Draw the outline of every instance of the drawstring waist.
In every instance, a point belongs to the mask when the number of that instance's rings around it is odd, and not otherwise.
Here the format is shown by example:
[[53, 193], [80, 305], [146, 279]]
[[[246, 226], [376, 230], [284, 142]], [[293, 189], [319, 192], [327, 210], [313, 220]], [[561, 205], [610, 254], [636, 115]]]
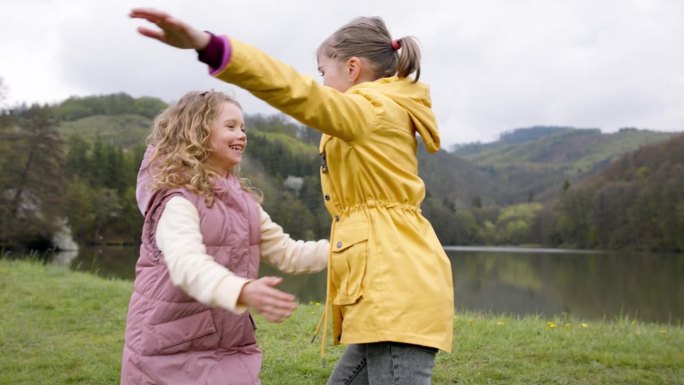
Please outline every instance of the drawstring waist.
[[[329, 258], [328, 262], [327, 275], [326, 292], [325, 309], [320, 318], [310, 343], [314, 343], [322, 328], [323, 331], [320, 350], [321, 361], [323, 368], [325, 365], [325, 351], [327, 340], [328, 331], [331, 306], [330, 296], [331, 288], [331, 262]], [[419, 206], [413, 204], [388, 201], [374, 200], [369, 200], [352, 206], [346, 207], [341, 211], [341, 216], [346, 217], [353, 215], [360, 211], [371, 208], [398, 209], [408, 211], [415, 214], [420, 214], [421, 210]], [[334, 233], [335, 225], [333, 222], [333, 232], [331, 235], [331, 240], [334, 239]], [[335, 215], [335, 223], [339, 220], [340, 216]], [[332, 255], [332, 243], [331, 248], [329, 255]]]
[[402, 203], [390, 201], [376, 200], [371, 199], [364, 202], [343, 208], [341, 211], [342, 214], [346, 214], [356, 212], [362, 210], [366, 208], [377, 208], [400, 209], [420, 213], [421, 211], [420, 207], [417, 205], [409, 203]]

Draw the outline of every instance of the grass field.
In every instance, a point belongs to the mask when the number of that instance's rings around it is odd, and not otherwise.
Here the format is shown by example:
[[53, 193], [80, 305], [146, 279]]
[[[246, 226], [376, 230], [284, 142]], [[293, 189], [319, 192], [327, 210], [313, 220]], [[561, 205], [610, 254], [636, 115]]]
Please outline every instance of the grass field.
[[[563, 318], [513, 317], [474, 313], [459, 313], [454, 320], [454, 350], [452, 354], [438, 353], [433, 379], [433, 384], [684, 384], [684, 328], [680, 325], [645, 324], [629, 319], [608, 320], [599, 322]], [[125, 317], [133, 282], [106, 279], [40, 263], [0, 259], [0, 384], [118, 384]], [[328, 345], [325, 366], [321, 365], [318, 343], [310, 344], [312, 332], [323, 309], [321, 304], [302, 304], [293, 317], [281, 324], [270, 324], [257, 316], [258, 336], [264, 355], [263, 384], [324, 384], [342, 349]]]

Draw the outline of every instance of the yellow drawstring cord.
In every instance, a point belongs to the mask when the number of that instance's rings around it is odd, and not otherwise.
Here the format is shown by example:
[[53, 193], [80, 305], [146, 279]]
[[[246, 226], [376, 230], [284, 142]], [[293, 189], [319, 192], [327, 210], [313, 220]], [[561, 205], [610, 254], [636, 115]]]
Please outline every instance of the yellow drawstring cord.
[[318, 335], [322, 326], [325, 322], [325, 326], [323, 329], [323, 334], [321, 342], [320, 354], [322, 367], [325, 367], [325, 347], [327, 338], [328, 320], [328, 303], [326, 298], [326, 307], [325, 311], [321, 315], [319, 322], [310, 343], [313, 343]]
[[331, 265], [332, 261], [331, 257], [332, 255], [332, 241], [334, 238], [334, 232], [335, 226], [333, 222], [331, 227], [333, 231], [330, 238], [331, 242], [328, 256], [328, 263], [326, 281], [326, 296], [324, 313], [322, 314], [314, 334], [311, 341], [312, 344], [323, 326], [323, 334], [321, 342], [320, 354], [322, 367], [325, 367], [325, 349], [326, 345], [329, 321], [330, 300], [331, 284], [331, 275], [332, 269]]
[[[326, 292], [325, 309], [318, 323], [317, 327], [311, 340], [311, 343], [313, 343], [318, 335], [322, 326], [323, 326], [323, 334], [321, 342], [320, 354], [322, 367], [325, 367], [325, 347], [327, 339], [327, 335], [329, 320], [329, 310], [330, 306], [329, 297], [331, 281], [331, 261], [329, 257], [328, 262], [327, 277], [326, 282]], [[329, 253], [330, 256], [332, 253]]]
[[318, 335], [319, 332], [321, 327], [324, 320], [325, 313], [326, 312], [322, 313], [316, 328], [313, 337], [312, 335], [311, 343], [313, 343]]
[[324, 319], [325, 326], [323, 331], [323, 335], [322, 337], [320, 354], [321, 358], [321, 363], [322, 367], [325, 367], [325, 348], [327, 339], [328, 323], [328, 318], [329, 310], [328, 301], [326, 297], [326, 308], [324, 314], [325, 321]]

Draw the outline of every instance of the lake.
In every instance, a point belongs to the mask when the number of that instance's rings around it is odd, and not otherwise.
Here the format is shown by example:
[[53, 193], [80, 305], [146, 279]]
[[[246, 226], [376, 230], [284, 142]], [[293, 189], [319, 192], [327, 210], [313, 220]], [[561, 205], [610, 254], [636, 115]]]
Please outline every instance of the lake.
[[[452, 264], [457, 311], [468, 310], [513, 315], [538, 314], [547, 317], [565, 314], [585, 320], [610, 319], [621, 316], [643, 321], [680, 324], [684, 319], [684, 254], [621, 252], [593, 252], [568, 250], [482, 247], [445, 247]], [[85, 247], [78, 252], [63, 252], [50, 256], [51, 263], [67, 266], [75, 270], [93, 272], [104, 277], [133, 279], [138, 247]], [[287, 276], [263, 264], [259, 275], [279, 275], [286, 278], [281, 288], [296, 295], [301, 302], [323, 302], [325, 297], [326, 279], [325, 272], [311, 275]]]

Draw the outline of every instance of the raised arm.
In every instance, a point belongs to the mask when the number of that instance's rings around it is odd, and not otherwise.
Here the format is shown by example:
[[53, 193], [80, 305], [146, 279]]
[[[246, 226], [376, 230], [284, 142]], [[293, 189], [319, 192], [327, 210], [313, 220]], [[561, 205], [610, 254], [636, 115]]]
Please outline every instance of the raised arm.
[[288, 234], [284, 232], [281, 226], [271, 221], [270, 216], [261, 208], [261, 236], [260, 249], [262, 258], [271, 265], [284, 272], [293, 274], [310, 273], [321, 271], [326, 268], [327, 264], [330, 246], [328, 240], [310, 241], [293, 240]]
[[167, 265], [172, 282], [198, 301], [211, 306], [218, 306], [236, 313], [244, 312], [247, 307], [252, 307], [269, 321], [279, 322], [290, 316], [296, 306], [294, 296], [276, 289], [282, 279], [277, 277], [263, 277], [257, 280], [250, 280], [236, 275], [228, 269], [215, 261], [213, 257], [207, 254], [200, 230], [199, 216], [195, 207], [183, 197], [173, 197], [166, 204], [157, 227], [155, 238]]
[[259, 49], [236, 40], [225, 38], [225, 43], [230, 52], [230, 60], [224, 67], [212, 72], [219, 79], [242, 87], [269, 104], [302, 123], [323, 133], [351, 143], [369, 133], [376, 117], [377, 100], [366, 91], [356, 90], [352, 87], [345, 93], [319, 83], [312, 78], [301, 74], [292, 67], [273, 58]]
[[[360, 94], [351, 89], [346, 94], [329, 87], [324, 86], [307, 76], [302, 75], [290, 66], [274, 59], [262, 51], [233, 39], [224, 38], [225, 50], [230, 53], [230, 59], [224, 67], [212, 72], [218, 78], [246, 89], [254, 95], [306, 125], [332, 136], [351, 142], [368, 133], [374, 119], [377, 107], [368, 95]], [[184, 49], [204, 50], [211, 40], [211, 34], [196, 29], [164, 12], [153, 9], [137, 8], [130, 13], [130, 17], [144, 19], [156, 25], [160, 30], [138, 27], [139, 33], [173, 47]]]
[[199, 50], [204, 48], [208, 45], [210, 38], [210, 34], [196, 29], [182, 21], [162, 11], [150, 8], [134, 8], [129, 15], [132, 18], [137, 18], [144, 19], [158, 26], [161, 30], [156, 30], [141, 26], [137, 29], [140, 34], [159, 41], [173, 47], [184, 49], [192, 49]]

